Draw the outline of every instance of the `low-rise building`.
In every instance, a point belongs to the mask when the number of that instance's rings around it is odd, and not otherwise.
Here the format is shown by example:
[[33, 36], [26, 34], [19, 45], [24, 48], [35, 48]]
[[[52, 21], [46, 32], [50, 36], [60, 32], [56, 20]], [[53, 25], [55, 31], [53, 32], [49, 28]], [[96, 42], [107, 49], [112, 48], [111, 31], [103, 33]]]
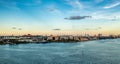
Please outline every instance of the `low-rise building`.
[[60, 40], [67, 41], [65, 40], [69, 40], [69, 36], [60, 36]]
[[89, 39], [85, 37], [80, 37], [80, 41], [88, 41]]
[[73, 36], [69, 36], [69, 40], [74, 40], [74, 37]]
[[47, 39], [48, 41], [52, 41], [53, 40], [53, 36], [48, 36]]
[[80, 41], [80, 40], [78, 36], [74, 36], [74, 40], [76, 41]]

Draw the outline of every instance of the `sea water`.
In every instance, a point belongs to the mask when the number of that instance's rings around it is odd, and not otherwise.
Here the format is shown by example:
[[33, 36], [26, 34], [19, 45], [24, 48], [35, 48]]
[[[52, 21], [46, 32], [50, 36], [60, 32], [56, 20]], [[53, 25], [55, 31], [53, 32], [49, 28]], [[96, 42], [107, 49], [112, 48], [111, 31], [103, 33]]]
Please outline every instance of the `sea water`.
[[120, 64], [120, 39], [107, 39], [105, 40], [98, 40], [92, 41], [80, 42], [68, 43], [58, 42], [43, 44], [27, 44], [11, 45], [0, 45], [0, 64]]

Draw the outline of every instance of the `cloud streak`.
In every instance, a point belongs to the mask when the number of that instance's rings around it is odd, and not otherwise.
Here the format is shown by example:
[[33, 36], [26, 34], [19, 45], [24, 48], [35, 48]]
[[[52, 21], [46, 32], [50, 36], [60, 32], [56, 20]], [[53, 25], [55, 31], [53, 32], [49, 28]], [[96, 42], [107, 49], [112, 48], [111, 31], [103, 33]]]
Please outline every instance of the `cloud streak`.
[[25, 2], [24, 5], [29, 6], [36, 6], [41, 4], [42, 3], [41, 0], [35, 0], [32, 2]]
[[115, 3], [110, 5], [108, 5], [102, 8], [106, 9], [109, 9], [117, 6], [120, 5], [120, 2]]
[[17, 7], [17, 2], [14, 1], [6, 2], [3, 0], [1, 0], [0, 3], [1, 6], [11, 9], [20, 10], [18, 6]]
[[85, 28], [85, 30], [101, 30], [102, 28], [103, 27], [99, 27], [95, 28]]
[[80, 2], [78, 1], [80, 0], [66, 0], [67, 4], [73, 7], [78, 9], [82, 9], [83, 7], [82, 3]]
[[47, 9], [49, 12], [56, 15], [56, 14], [60, 14], [63, 13], [59, 10], [53, 5], [52, 6], [48, 6]]
[[94, 3], [99, 3], [105, 1], [103, 0], [93, 0], [96, 2]]
[[92, 18], [92, 16], [72, 16], [68, 18], [64, 18], [64, 19], [73, 20], [80, 20], [88, 18]]
[[97, 14], [99, 15], [93, 15], [92, 18], [94, 20], [101, 20], [99, 19], [108, 20], [113, 20], [111, 21], [119, 20], [120, 16], [119, 18], [119, 15], [113, 15], [113, 14], [109, 16], [107, 15], [101, 15]]

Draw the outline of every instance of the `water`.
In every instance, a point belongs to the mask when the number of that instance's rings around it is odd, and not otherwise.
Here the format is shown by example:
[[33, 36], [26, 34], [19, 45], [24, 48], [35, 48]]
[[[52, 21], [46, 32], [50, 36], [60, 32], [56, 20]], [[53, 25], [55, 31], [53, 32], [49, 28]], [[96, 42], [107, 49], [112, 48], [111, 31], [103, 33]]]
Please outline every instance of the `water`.
[[0, 64], [120, 64], [120, 39], [113, 39], [109, 40], [100, 40], [84, 42], [70, 43], [57, 43], [41, 44], [27, 44], [11, 45], [0, 45]]

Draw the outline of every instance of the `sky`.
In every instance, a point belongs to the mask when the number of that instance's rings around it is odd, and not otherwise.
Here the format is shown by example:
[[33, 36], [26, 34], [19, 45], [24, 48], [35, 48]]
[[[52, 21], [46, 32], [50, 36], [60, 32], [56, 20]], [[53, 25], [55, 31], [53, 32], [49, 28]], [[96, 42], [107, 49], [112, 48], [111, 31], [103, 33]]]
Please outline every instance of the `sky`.
[[[102, 34], [120, 34], [120, 0], [0, 0], [0, 35], [18, 35], [29, 34], [40, 35], [57, 34], [61, 35], [63, 34], [67, 35], [84, 34], [88, 34], [92, 35], [101, 33]], [[77, 16], [81, 16], [79, 17], [86, 16], [90, 16], [91, 18], [74, 19], [70, 19], [69, 18], [74, 17], [76, 17]], [[64, 18], [68, 18], [68, 19], [66, 19]]]

